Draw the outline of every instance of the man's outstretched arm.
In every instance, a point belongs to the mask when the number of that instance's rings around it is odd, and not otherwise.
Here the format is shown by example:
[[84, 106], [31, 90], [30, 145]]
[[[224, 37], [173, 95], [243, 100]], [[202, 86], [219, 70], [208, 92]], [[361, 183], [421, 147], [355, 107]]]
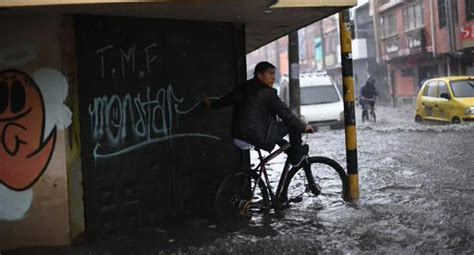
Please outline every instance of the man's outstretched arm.
[[210, 99], [205, 95], [202, 100], [206, 107], [213, 109], [219, 109], [227, 107], [234, 104], [242, 99], [242, 89], [238, 88], [218, 99], [214, 101], [210, 101]]

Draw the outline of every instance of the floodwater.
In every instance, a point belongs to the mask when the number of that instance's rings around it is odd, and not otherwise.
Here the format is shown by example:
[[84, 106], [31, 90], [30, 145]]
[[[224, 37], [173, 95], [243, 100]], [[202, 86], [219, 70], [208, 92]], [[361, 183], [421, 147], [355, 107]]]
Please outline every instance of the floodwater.
[[[431, 125], [414, 123], [411, 108], [392, 109], [388, 107], [382, 107], [377, 110], [379, 120], [376, 124], [366, 123], [359, 125], [357, 133], [360, 193], [360, 201], [356, 204], [345, 204], [337, 193], [323, 191], [322, 195], [317, 198], [305, 195], [302, 201], [281, 212], [266, 215], [260, 214], [254, 215], [249, 226], [226, 234], [199, 247], [194, 247], [188, 252], [198, 254], [299, 254], [332, 253], [341, 254], [380, 253], [399, 253], [410, 254], [417, 253], [470, 254], [474, 252], [474, 125]], [[310, 154], [327, 156], [336, 160], [346, 169], [345, 160], [345, 143], [343, 130], [319, 132], [307, 137], [307, 142], [310, 146]], [[284, 158], [277, 158], [270, 166], [273, 180], [278, 177]]]
[[[322, 183], [322, 194], [317, 197], [304, 193], [302, 203], [291, 203], [291, 207], [279, 212], [256, 213], [249, 224], [236, 230], [221, 227], [205, 220], [194, 220], [182, 222], [183, 228], [158, 228], [142, 230], [114, 239], [68, 247], [23, 248], [5, 254], [244, 254], [408, 254], [474, 254], [474, 123], [467, 125], [431, 125], [414, 123], [413, 107], [397, 108], [377, 107], [378, 123], [359, 123], [357, 128], [360, 198], [357, 204], [345, 203], [338, 192], [338, 181], [336, 175], [328, 176]], [[331, 157], [345, 168], [345, 139], [343, 130], [319, 131], [305, 138], [310, 147], [310, 154]], [[285, 159], [282, 155], [268, 165], [274, 189]], [[292, 186], [304, 185], [304, 178], [295, 177]]]

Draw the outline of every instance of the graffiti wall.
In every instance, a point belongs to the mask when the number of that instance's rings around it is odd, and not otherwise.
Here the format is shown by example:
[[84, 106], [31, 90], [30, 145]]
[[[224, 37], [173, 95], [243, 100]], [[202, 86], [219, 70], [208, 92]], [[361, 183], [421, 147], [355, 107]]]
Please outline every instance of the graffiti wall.
[[69, 234], [64, 131], [71, 123], [72, 113], [64, 103], [68, 93], [68, 83], [66, 77], [61, 73], [59, 37], [61, 18], [49, 16], [43, 17], [1, 18], [0, 26], [3, 32], [9, 35], [0, 38], [0, 249], [10, 248], [24, 245], [65, 244], [69, 243]]
[[90, 236], [112, 234], [132, 228], [155, 225], [167, 219], [199, 214], [209, 214], [212, 209], [212, 201], [221, 177], [236, 166], [237, 153], [230, 140], [230, 123], [231, 109], [213, 112], [202, 107], [201, 95], [220, 96], [232, 89], [238, 80], [237, 43], [243, 40], [243, 29], [232, 24], [191, 22], [151, 19], [83, 16], [76, 19], [79, 97], [80, 105], [82, 159], [85, 190], [86, 229]]

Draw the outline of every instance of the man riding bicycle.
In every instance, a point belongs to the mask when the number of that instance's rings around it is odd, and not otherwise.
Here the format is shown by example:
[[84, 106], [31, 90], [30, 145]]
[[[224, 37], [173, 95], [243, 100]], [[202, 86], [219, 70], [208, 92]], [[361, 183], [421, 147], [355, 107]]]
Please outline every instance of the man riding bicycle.
[[378, 95], [378, 92], [375, 86], [375, 80], [371, 77], [369, 77], [366, 82], [364, 86], [361, 87], [360, 92], [360, 97], [359, 102], [361, 105], [363, 110], [362, 113], [362, 122], [369, 119], [368, 111], [370, 106], [370, 110], [373, 115], [374, 111], [375, 101]]
[[[203, 101], [206, 106], [213, 109], [218, 109], [233, 105], [234, 107], [232, 122], [232, 135], [234, 139], [234, 143], [241, 149], [250, 149], [252, 145], [267, 151], [272, 151], [276, 144], [282, 146], [288, 142], [282, 138], [289, 133], [291, 147], [285, 152], [288, 154], [291, 164], [296, 167], [300, 165], [303, 161], [308, 152], [308, 145], [302, 145], [301, 132], [313, 133], [313, 128], [309, 125], [305, 125], [303, 122], [293, 115], [289, 108], [284, 104], [278, 96], [276, 91], [273, 87], [275, 80], [276, 67], [268, 62], [260, 62], [255, 67], [254, 74], [254, 78], [247, 81], [228, 94], [215, 101], [211, 102], [207, 96], [203, 96]], [[277, 123], [277, 115], [283, 121]]]

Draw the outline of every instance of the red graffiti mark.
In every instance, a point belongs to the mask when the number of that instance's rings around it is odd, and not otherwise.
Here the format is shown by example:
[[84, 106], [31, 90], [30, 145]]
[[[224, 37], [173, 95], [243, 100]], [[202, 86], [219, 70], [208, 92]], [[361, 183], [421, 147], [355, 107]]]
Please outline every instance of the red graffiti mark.
[[46, 140], [43, 140], [43, 136], [45, 124], [45, 116], [43, 99], [39, 89], [35, 82], [26, 74], [17, 70], [2, 70], [0, 74], [0, 183], [14, 190], [23, 190], [32, 186], [42, 174], [50, 161], [56, 140], [56, 127], [51, 131]]

